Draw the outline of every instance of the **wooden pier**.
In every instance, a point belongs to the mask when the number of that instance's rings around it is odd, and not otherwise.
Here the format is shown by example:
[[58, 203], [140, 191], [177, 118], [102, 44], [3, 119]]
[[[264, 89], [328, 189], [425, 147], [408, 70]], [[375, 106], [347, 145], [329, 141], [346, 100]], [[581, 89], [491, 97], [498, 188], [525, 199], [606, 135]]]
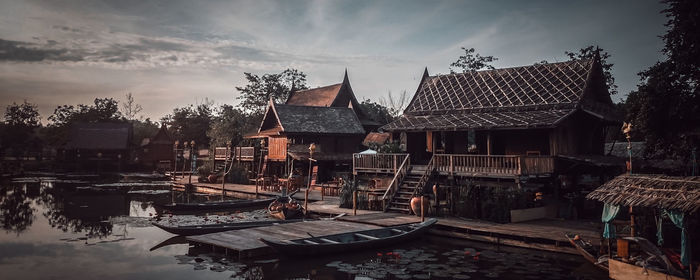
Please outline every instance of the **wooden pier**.
[[274, 250], [261, 242], [259, 238], [263, 237], [271, 239], [284, 240], [288, 240], [309, 237], [309, 235], [318, 236], [365, 230], [376, 229], [381, 227], [373, 225], [340, 221], [324, 220], [318, 220], [284, 224], [216, 233], [187, 237], [187, 240], [202, 245], [210, 245], [214, 251], [222, 251], [229, 255], [236, 255], [240, 258], [246, 258], [257, 257], [272, 254]]
[[[480, 220], [453, 218], [438, 218], [438, 224], [430, 230], [430, 234], [441, 236], [519, 247], [574, 254], [578, 254], [565, 237], [566, 233], [578, 234], [583, 238], [595, 245], [600, 245], [600, 232], [597, 227], [600, 224], [582, 221], [569, 221], [549, 219], [536, 220], [526, 222], [502, 224]], [[384, 227], [408, 223], [419, 222], [420, 218], [413, 216], [394, 213], [380, 213], [341, 217], [337, 220], [375, 225]]]

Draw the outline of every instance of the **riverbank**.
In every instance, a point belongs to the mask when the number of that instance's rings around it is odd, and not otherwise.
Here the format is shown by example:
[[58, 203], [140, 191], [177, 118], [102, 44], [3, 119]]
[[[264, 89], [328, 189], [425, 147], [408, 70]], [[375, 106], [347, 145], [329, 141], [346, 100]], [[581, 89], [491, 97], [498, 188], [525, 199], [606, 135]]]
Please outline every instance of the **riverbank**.
[[[578, 254], [565, 237], [565, 233], [575, 233], [597, 246], [600, 242], [600, 223], [593, 221], [574, 221], [555, 219], [545, 219], [515, 223], [501, 224], [486, 221], [453, 217], [438, 217], [438, 223], [429, 233], [434, 235], [490, 243], [494, 244], [563, 253]], [[310, 190], [308, 198], [308, 210], [313, 213], [324, 215], [332, 215], [347, 214], [339, 219], [344, 221], [385, 227], [396, 225], [419, 222], [420, 217], [396, 213], [390, 213], [379, 211], [359, 210], [355, 213], [353, 209], [339, 208], [339, 197], [322, 196], [320, 190]], [[194, 191], [211, 194], [220, 194], [225, 191], [226, 195], [239, 198], [248, 199], [259, 197], [270, 197], [280, 195], [278, 192], [266, 191], [254, 185], [226, 184], [222, 191], [222, 184], [197, 183], [194, 175], [192, 179]], [[190, 181], [186, 176], [175, 181], [174, 188], [181, 189]], [[302, 189], [293, 197], [304, 202], [306, 189]], [[217, 244], [207, 244], [213, 246]]]

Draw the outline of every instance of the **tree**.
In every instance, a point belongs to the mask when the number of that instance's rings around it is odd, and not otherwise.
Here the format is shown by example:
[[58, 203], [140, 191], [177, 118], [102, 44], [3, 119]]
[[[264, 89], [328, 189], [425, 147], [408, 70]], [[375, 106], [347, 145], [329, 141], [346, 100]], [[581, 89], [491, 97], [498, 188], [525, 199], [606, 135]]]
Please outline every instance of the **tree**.
[[456, 73], [455, 69], [453, 67], [460, 69], [464, 73], [472, 71], [477, 71], [486, 69], [491, 70], [496, 69], [490, 63], [499, 59], [492, 56], [482, 56], [476, 52], [474, 48], [468, 48], [462, 47], [461, 49], [465, 51], [465, 54], [461, 56], [454, 62], [450, 65], [450, 69], [451, 73]]
[[394, 116], [391, 113], [390, 109], [378, 103], [373, 102], [368, 99], [364, 99], [361, 103], [363, 110], [368, 114], [371, 119], [377, 122], [382, 125], [386, 124], [394, 120]]
[[135, 120], [137, 116], [142, 110], [143, 109], [141, 105], [135, 103], [133, 96], [131, 92], [130, 92], [126, 94], [126, 101], [122, 103], [122, 109], [121, 113], [126, 119], [131, 121]]
[[615, 84], [615, 80], [612, 74], [612, 70], [613, 64], [608, 62], [607, 59], [611, 57], [607, 52], [597, 46], [593, 46], [592, 45], [581, 49], [576, 52], [565, 51], [565, 54], [571, 59], [593, 59], [597, 56], [599, 56], [599, 61], [603, 70], [606, 84], [608, 88], [610, 95], [616, 94], [618, 86]]
[[119, 109], [119, 103], [112, 98], [96, 98], [93, 105], [88, 105], [80, 104], [75, 107], [72, 105], [62, 105], [57, 107], [52, 115], [47, 119], [51, 122], [50, 126], [57, 127], [62, 127], [77, 121], [84, 122], [114, 122], [123, 121], [124, 119]]
[[393, 120], [400, 116], [410, 101], [409, 97], [406, 90], [404, 90], [397, 96], [393, 96], [390, 90], [387, 93], [387, 98], [379, 98], [379, 104], [387, 108], [389, 113]]
[[626, 101], [627, 107], [627, 120], [633, 124], [633, 137], [644, 140], [646, 144], [646, 156], [657, 158], [689, 158], [691, 149], [699, 143], [693, 143], [693, 136], [700, 125], [700, 93], [698, 87], [700, 83], [700, 36], [697, 31], [700, 27], [697, 20], [700, 16], [700, 1], [687, 1], [673, 0], [665, 2], [670, 6], [662, 11], [668, 19], [665, 25], [669, 28], [666, 34], [662, 36], [665, 46], [662, 51], [667, 56], [666, 60], [658, 62], [649, 68], [639, 73], [641, 81], [637, 89], [629, 94]]
[[2, 132], [0, 139], [2, 150], [11, 149], [14, 156], [18, 156], [23, 154], [28, 151], [33, 150], [35, 151], [40, 150], [41, 142], [36, 136], [35, 130], [40, 127], [40, 116], [36, 104], [28, 103], [26, 100], [20, 104], [14, 103], [6, 107]]
[[307, 89], [306, 80], [306, 74], [296, 69], [287, 69], [282, 72], [277, 74], [264, 74], [261, 76], [249, 73], [244, 73], [248, 84], [244, 86], [235, 87], [242, 94], [237, 98], [241, 100], [240, 106], [249, 113], [262, 113], [270, 99], [277, 103], [281, 103], [285, 102], [291, 92], [295, 90], [300, 90]]
[[213, 117], [213, 103], [207, 100], [202, 104], [196, 106], [192, 105], [173, 109], [173, 113], [167, 116], [162, 119], [166, 124], [170, 126], [170, 130], [175, 139], [188, 142], [194, 140], [198, 147], [208, 147], [210, 143], [210, 139], [207, 135], [207, 131], [211, 124]]
[[252, 116], [238, 108], [234, 108], [233, 106], [224, 104], [217, 109], [217, 113], [207, 131], [207, 135], [211, 140], [212, 146], [224, 146], [229, 141], [231, 141], [233, 146], [238, 146], [244, 141], [243, 137], [246, 133], [254, 131], [260, 123], [261, 118], [256, 116]]

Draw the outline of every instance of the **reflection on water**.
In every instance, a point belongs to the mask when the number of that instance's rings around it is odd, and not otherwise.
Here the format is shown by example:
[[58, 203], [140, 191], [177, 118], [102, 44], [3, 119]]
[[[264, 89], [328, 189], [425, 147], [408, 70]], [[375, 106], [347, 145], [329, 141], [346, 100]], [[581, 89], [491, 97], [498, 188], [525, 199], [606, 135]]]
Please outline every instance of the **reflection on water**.
[[[514, 249], [504, 250], [483, 244], [465, 244], [461, 241], [432, 238], [392, 248], [379, 249], [375, 252], [361, 252], [312, 258], [296, 259], [274, 256], [268, 259], [239, 261], [229, 256], [211, 252], [210, 248], [190, 245], [181, 237], [176, 237], [150, 225], [159, 212], [153, 205], [173, 202], [217, 200], [220, 196], [189, 195], [169, 192], [169, 187], [152, 181], [142, 184], [138, 182], [106, 182], [95, 177], [70, 177], [59, 179], [48, 176], [40, 178], [23, 178], [7, 183], [0, 183], [0, 222], [4, 230], [0, 235], [0, 269], [3, 279], [96, 279], [374, 279], [562, 279], [604, 279], [605, 275], [586, 264], [580, 257], [552, 255], [540, 252]], [[185, 222], [266, 219], [264, 210], [244, 212], [221, 212], [198, 216], [186, 215], [164, 216], [162, 222], [172, 221]], [[98, 185], [83, 180], [100, 180]]]

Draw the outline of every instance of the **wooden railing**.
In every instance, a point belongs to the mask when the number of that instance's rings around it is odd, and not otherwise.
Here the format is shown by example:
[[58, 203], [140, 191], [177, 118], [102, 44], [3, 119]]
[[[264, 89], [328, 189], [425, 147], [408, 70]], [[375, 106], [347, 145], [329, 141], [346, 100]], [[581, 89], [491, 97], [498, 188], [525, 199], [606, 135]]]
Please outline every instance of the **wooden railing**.
[[223, 160], [230, 159], [244, 161], [253, 161], [255, 154], [255, 147], [233, 147], [233, 151], [224, 147], [216, 147], [214, 152], [215, 160]]
[[453, 174], [456, 173], [482, 174], [489, 175], [504, 175], [506, 176], [523, 175], [548, 174], [553, 172], [554, 166], [554, 159], [550, 156], [532, 156], [510, 155], [475, 155], [453, 154], [436, 154], [434, 157], [436, 170], [441, 172]]
[[425, 170], [417, 184], [412, 195], [412, 197], [414, 197], [421, 193], [425, 185], [430, 179], [433, 174], [433, 171], [435, 171], [437, 165], [436, 164], [436, 155], [434, 155], [430, 160], [427, 165]]
[[383, 210], [386, 211], [399, 187], [403, 181], [404, 178], [407, 174], [410, 168], [410, 156], [406, 155], [401, 163], [401, 164], [394, 176], [382, 198], [384, 202]]
[[353, 156], [353, 174], [358, 174], [358, 172], [387, 173], [395, 174], [399, 168], [404, 159], [408, 157], [408, 154], [378, 153], [379, 154], [363, 154], [355, 153]]

